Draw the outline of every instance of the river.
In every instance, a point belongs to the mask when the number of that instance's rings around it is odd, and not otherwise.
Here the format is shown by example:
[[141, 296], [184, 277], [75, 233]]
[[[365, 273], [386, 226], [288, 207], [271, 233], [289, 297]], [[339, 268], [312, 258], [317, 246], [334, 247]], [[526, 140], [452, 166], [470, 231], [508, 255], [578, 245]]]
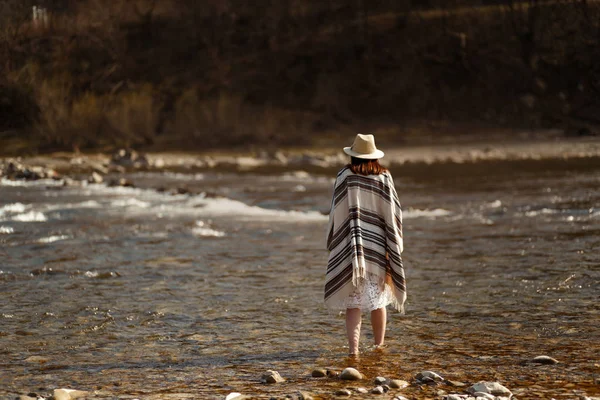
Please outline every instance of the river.
[[[404, 213], [405, 263], [408, 287], [407, 314], [388, 313], [387, 348], [376, 351], [369, 347], [373, 337], [365, 315], [360, 360], [348, 360], [343, 313], [324, 309], [322, 295], [327, 254], [323, 240], [335, 171], [312, 173], [291, 170], [265, 174], [206, 171], [189, 173], [135, 172], [124, 175], [139, 188], [108, 187], [104, 185], [63, 186], [60, 181], [12, 182], [0, 181], [0, 398], [10, 399], [27, 392], [51, 393], [53, 388], [66, 387], [90, 391], [93, 398], [223, 398], [232, 391], [259, 397], [283, 396], [303, 390], [328, 398], [335, 390], [349, 385], [338, 380], [310, 378], [312, 368], [355, 366], [372, 381], [377, 375], [412, 381], [416, 373], [430, 369], [451, 380], [470, 384], [482, 380], [499, 381], [520, 398], [573, 398], [600, 395], [600, 174], [599, 164], [561, 163], [501, 164], [484, 172], [477, 163], [459, 169], [423, 166], [406, 171], [399, 167], [392, 170]], [[410, 398], [440, 398], [439, 388], [411, 386], [398, 392]], [[267, 370], [277, 370], [287, 381], [277, 385], [261, 385], [260, 376]], [[537, 365], [524, 362], [542, 354], [561, 361], [555, 365]], [[191, 193], [171, 194], [168, 188], [184, 186]], [[443, 387], [448, 393], [462, 393], [465, 389]]]

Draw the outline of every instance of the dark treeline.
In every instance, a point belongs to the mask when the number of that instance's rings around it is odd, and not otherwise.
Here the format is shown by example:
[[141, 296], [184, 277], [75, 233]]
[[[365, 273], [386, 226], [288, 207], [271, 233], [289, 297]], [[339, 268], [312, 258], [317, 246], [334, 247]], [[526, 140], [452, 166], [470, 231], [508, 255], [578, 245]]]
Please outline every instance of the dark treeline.
[[600, 124], [600, 2], [591, 0], [551, 1], [347, 0], [203, 0], [0, 0], [0, 140], [27, 143], [41, 149], [86, 148], [127, 145], [173, 148], [214, 147], [268, 143], [274, 145], [307, 145], [336, 131], [359, 126], [385, 127], [414, 121], [475, 122], [532, 128], [547, 127], [581, 130]]

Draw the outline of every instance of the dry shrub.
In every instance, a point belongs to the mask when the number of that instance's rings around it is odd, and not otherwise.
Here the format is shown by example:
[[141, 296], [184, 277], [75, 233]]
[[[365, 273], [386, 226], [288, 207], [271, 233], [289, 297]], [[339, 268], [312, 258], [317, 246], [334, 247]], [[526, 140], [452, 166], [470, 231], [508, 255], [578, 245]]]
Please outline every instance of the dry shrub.
[[203, 146], [222, 147], [267, 143], [274, 144], [298, 144], [298, 141], [309, 128], [314, 118], [310, 113], [296, 112], [268, 105], [255, 105], [245, 102], [241, 96], [224, 92], [211, 99], [200, 99], [196, 89], [188, 89], [176, 100], [174, 116], [169, 125], [168, 130], [172, 135], [172, 139], [183, 138], [201, 139]]
[[131, 146], [135, 144], [152, 144], [158, 125], [160, 105], [156, 100], [152, 86], [146, 85], [136, 91], [125, 92], [119, 95], [114, 100], [110, 101], [106, 111], [106, 116], [109, 127], [109, 130], [117, 134], [112, 140], [115, 144], [127, 146]]

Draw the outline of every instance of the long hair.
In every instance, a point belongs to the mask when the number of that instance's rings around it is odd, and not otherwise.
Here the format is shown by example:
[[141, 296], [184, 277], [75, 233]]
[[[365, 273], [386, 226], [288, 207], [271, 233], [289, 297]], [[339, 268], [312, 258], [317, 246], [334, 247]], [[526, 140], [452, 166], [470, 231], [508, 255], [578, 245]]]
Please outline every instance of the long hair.
[[389, 170], [380, 165], [378, 159], [364, 159], [353, 157], [351, 157], [351, 163], [348, 165], [353, 173], [363, 175], [379, 175]]

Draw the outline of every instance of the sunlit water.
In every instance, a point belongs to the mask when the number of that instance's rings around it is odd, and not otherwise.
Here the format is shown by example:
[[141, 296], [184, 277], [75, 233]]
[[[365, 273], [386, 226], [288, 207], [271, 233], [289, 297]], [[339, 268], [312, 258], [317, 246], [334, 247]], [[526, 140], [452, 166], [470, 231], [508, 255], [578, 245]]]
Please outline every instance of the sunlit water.
[[[476, 165], [459, 169], [392, 170], [404, 211], [405, 253], [408, 292], [407, 315], [388, 313], [387, 349], [371, 350], [372, 333], [365, 315], [360, 360], [347, 360], [343, 314], [325, 309], [322, 303], [325, 264], [324, 233], [335, 170], [322, 175], [290, 171], [271, 175], [200, 173], [135, 173], [126, 176], [142, 189], [109, 188], [104, 185], [62, 187], [53, 182], [17, 183], [3, 181], [0, 185], [0, 397], [12, 398], [24, 392], [51, 393], [53, 388], [66, 387], [95, 391], [95, 397], [144, 398], [221, 398], [233, 391], [268, 398], [305, 390], [327, 398], [340, 387], [370, 386], [375, 375], [410, 380], [418, 372], [431, 369], [447, 378], [469, 384], [482, 380], [500, 381], [520, 398], [567, 398], [600, 394], [600, 168], [562, 165], [527, 169], [501, 168], [481, 174]], [[309, 377], [314, 367], [342, 367], [356, 365], [370, 380], [355, 384]], [[398, 392], [410, 398], [439, 398], [439, 389], [462, 394], [464, 388], [411, 386]], [[287, 380], [281, 385], [261, 385], [262, 372], [274, 368]], [[522, 363], [538, 355], [549, 355], [562, 362], [556, 365], [538, 366]], [[185, 187], [195, 194], [172, 195], [169, 188]]]

